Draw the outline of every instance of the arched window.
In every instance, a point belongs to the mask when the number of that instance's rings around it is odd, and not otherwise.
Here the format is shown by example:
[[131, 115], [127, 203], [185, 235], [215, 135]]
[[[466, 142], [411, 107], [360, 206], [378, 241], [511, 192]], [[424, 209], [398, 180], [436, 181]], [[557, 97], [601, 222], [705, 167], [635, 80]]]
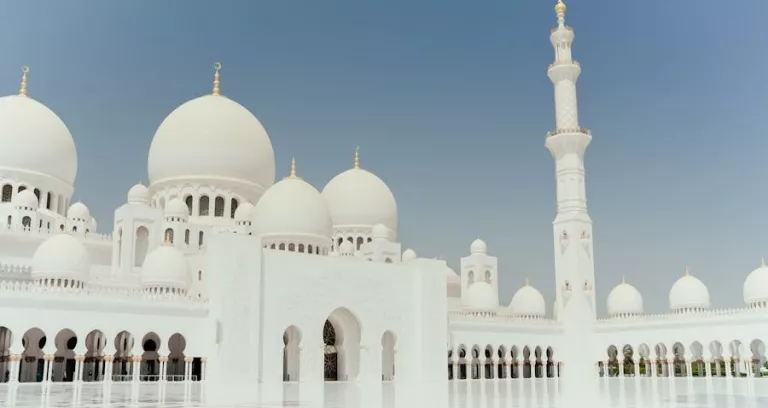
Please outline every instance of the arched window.
[[185, 244], [187, 244], [188, 245], [190, 241], [190, 231], [188, 228], [185, 232]]
[[285, 244], [284, 243], [280, 243], [278, 248], [279, 250], [283, 250], [284, 252], [285, 248]]
[[490, 285], [491, 281], [491, 275], [490, 271], [486, 270], [485, 273], [485, 282], [489, 283]]
[[305, 248], [304, 244], [299, 244], [298, 247], [298, 252], [303, 253], [305, 252]]
[[469, 271], [468, 276], [468, 286], [474, 283], [475, 276], [473, 271]]
[[385, 261], [385, 263], [393, 263], [392, 259], [390, 258], [386, 258]]
[[356, 249], [359, 251], [364, 242], [364, 238], [362, 237], [358, 237], [357, 240], [356, 245]]
[[224, 215], [224, 209], [225, 201], [223, 197], [220, 196], [215, 198], [215, 207], [214, 216], [219, 217], [223, 217]]
[[313, 254], [313, 247], [312, 245], [308, 245], [307, 248], [307, 253], [312, 254]]
[[52, 201], [52, 193], [48, 192], [46, 195], [46, 209], [51, 209]]
[[169, 228], [165, 230], [164, 239], [165, 242], [169, 243], [173, 243], [174, 239], [174, 232], [172, 228]]
[[231, 200], [231, 211], [230, 218], [234, 218], [235, 216], [236, 211], [239, 205], [239, 203], [237, 199], [233, 198]]
[[189, 215], [192, 215], [193, 201], [193, 197], [190, 195], [185, 197], [185, 204], [187, 205], [188, 209]]
[[72, 232], [77, 232], [77, 226], [75, 226], [72, 228]]
[[141, 225], [136, 231], [135, 242], [134, 262], [134, 266], [139, 267], [143, 265], [143, 262], [146, 256], [149, 244], [149, 232], [147, 228]]
[[22, 223], [23, 227], [27, 228], [31, 226], [31, 218], [28, 216], [24, 216], [22, 219]]
[[198, 280], [201, 281], [202, 279], [202, 271], [198, 271]]
[[38, 205], [40, 202], [40, 197], [41, 193], [39, 189], [35, 188], [33, 192], [37, 198], [38, 202]]
[[25, 186], [19, 186], [17, 190], [18, 193], [19, 191], [19, 193], [27, 189], [27, 187]]
[[2, 202], [11, 202], [12, 198], [13, 191], [13, 187], [12, 186], [7, 184], [3, 186], [2, 191]]
[[288, 250], [292, 252], [295, 251], [295, 245], [294, 243], [290, 243], [288, 247]]
[[117, 257], [117, 261], [118, 269], [121, 265], [122, 257], [122, 236], [123, 232], [121, 227], [118, 231], [117, 244], [117, 250], [118, 252]]
[[199, 200], [199, 215], [201, 216], [205, 216], [209, 215], [209, 197], [205, 196], [201, 196]]
[[199, 235], [198, 245], [201, 247], [203, 246], [204, 240], [204, 235], [203, 231], [200, 231], [198, 235]]

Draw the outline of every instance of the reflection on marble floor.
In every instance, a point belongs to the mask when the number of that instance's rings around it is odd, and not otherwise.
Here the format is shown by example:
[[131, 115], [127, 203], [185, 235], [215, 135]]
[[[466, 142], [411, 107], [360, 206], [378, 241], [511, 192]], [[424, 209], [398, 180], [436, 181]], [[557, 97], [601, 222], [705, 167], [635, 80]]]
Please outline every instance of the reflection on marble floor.
[[[545, 408], [556, 408], [557, 383], [555, 379], [532, 381], [458, 381], [436, 384], [413, 384], [395, 383], [373, 384], [331, 383], [311, 385], [285, 384], [281, 387], [240, 387], [230, 393], [240, 395], [230, 403], [204, 403], [206, 397], [200, 384], [143, 383], [135, 387], [130, 384], [113, 383], [108, 391], [100, 383], [84, 383], [78, 388], [70, 384], [53, 384], [47, 391], [39, 384], [24, 384], [14, 387], [4, 384], [0, 385], [0, 407], [35, 408], [39, 407], [108, 408], [167, 408], [194, 407], [223, 408], [272, 407], [375, 408], [441, 407], [452, 408], [500, 408], [504, 407]], [[608, 382], [601, 381], [601, 391], [608, 400], [610, 408], [768, 408], [768, 379], [646, 379], [612, 379]]]

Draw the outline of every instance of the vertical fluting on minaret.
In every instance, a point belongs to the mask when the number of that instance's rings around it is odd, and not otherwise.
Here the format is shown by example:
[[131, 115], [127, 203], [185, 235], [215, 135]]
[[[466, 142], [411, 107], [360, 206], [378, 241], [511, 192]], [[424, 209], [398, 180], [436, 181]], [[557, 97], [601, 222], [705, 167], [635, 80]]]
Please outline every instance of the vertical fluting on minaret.
[[587, 211], [584, 163], [584, 154], [592, 139], [590, 132], [579, 125], [576, 82], [581, 72], [580, 64], [572, 58], [573, 30], [565, 24], [566, 5], [560, 0], [555, 7], [557, 18], [557, 26], [551, 30], [550, 40], [555, 52], [554, 62], [549, 66], [547, 73], [554, 86], [554, 95], [556, 124], [555, 129], [547, 134], [545, 145], [551, 152], [556, 164], [557, 216], [553, 223], [554, 231], [555, 261], [557, 292], [556, 308], [562, 309], [576, 286], [588, 297], [594, 319], [594, 263], [592, 257], [592, 222]]

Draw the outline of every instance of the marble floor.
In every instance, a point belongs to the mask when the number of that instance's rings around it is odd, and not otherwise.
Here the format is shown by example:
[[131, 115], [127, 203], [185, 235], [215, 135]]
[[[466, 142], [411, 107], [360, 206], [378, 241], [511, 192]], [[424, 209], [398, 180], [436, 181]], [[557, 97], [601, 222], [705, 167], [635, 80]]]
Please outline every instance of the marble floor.
[[[47, 390], [40, 384], [24, 384], [15, 386], [0, 383], [0, 407], [31, 408], [71, 407], [76, 408], [170, 408], [193, 407], [218, 408], [295, 407], [350, 408], [419, 408], [423, 407], [448, 408], [505, 408], [509, 407], [534, 408], [565, 408], [557, 404], [558, 381], [552, 379], [518, 381], [500, 380], [466, 381], [426, 384], [387, 383], [371, 384], [335, 383], [315, 384], [285, 384], [267, 387], [238, 387], [224, 392], [235, 397], [229, 402], [203, 402], [211, 400], [199, 383], [188, 384], [170, 383], [144, 383], [136, 385], [115, 382], [108, 390], [100, 383], [83, 383], [79, 388], [67, 383], [52, 384]], [[613, 378], [601, 383], [601, 393], [607, 406], [615, 408], [768, 408], [768, 379], [655, 379]]]

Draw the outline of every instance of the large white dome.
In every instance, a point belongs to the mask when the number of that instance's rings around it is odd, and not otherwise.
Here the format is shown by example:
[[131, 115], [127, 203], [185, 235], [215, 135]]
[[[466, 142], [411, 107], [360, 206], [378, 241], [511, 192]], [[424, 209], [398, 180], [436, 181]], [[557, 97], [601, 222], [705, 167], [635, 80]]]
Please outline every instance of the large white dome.
[[633, 286], [623, 281], [613, 289], [607, 297], [607, 311], [610, 316], [633, 315], [643, 314], [643, 298], [639, 291]]
[[397, 205], [394, 196], [389, 188], [379, 177], [372, 173], [357, 166], [339, 174], [329, 181], [322, 191], [322, 195], [327, 203], [333, 222], [333, 227], [353, 227], [358, 226], [371, 227], [377, 224], [382, 224], [396, 234], [397, 228]]
[[77, 155], [74, 141], [64, 122], [52, 111], [41, 103], [27, 96], [13, 95], [0, 98], [0, 158], [0, 168], [40, 173], [60, 179], [70, 185], [74, 185], [77, 169]]
[[169, 180], [195, 178], [245, 181], [267, 189], [273, 184], [275, 176], [275, 163], [273, 147], [265, 130], [257, 118], [248, 110], [236, 102], [224, 96], [207, 95], [186, 102], [171, 113], [161, 124], [154, 135], [149, 152], [148, 161], [148, 173], [151, 184]]
[[697, 278], [692, 276], [687, 269], [685, 275], [676, 281], [673, 285], [669, 293], [669, 300], [671, 309], [676, 311], [683, 310], [709, 309], [710, 305], [710, 295], [705, 284]]
[[32, 276], [36, 279], [46, 278], [63, 279], [68, 279], [83, 282], [88, 282], [90, 265], [88, 252], [84, 245], [76, 238], [68, 234], [62, 233], [57, 234], [46, 240], [38, 247], [33, 256], [32, 263]]
[[509, 306], [513, 314], [521, 316], [525, 316], [544, 317], [546, 314], [546, 304], [543, 295], [536, 289], [527, 282], [527, 283], [514, 294]]
[[763, 259], [761, 266], [749, 274], [744, 283], [743, 291], [744, 301], [749, 305], [762, 302], [768, 302], [768, 267]]
[[314, 187], [298, 177], [292, 176], [286, 178], [275, 184], [266, 191], [257, 203], [251, 213], [253, 234], [259, 236], [276, 236], [321, 238], [330, 242], [332, 230], [331, 217], [325, 202], [319, 192]]
[[493, 286], [483, 281], [477, 281], [470, 285], [464, 298], [465, 307], [470, 309], [487, 310], [496, 309], [498, 306], [498, 298], [493, 288]]
[[143, 287], [150, 288], [173, 288], [186, 290], [190, 283], [189, 263], [183, 253], [176, 248], [169, 244], [165, 244], [151, 251], [146, 257], [143, 264], [141, 272], [141, 282]]

